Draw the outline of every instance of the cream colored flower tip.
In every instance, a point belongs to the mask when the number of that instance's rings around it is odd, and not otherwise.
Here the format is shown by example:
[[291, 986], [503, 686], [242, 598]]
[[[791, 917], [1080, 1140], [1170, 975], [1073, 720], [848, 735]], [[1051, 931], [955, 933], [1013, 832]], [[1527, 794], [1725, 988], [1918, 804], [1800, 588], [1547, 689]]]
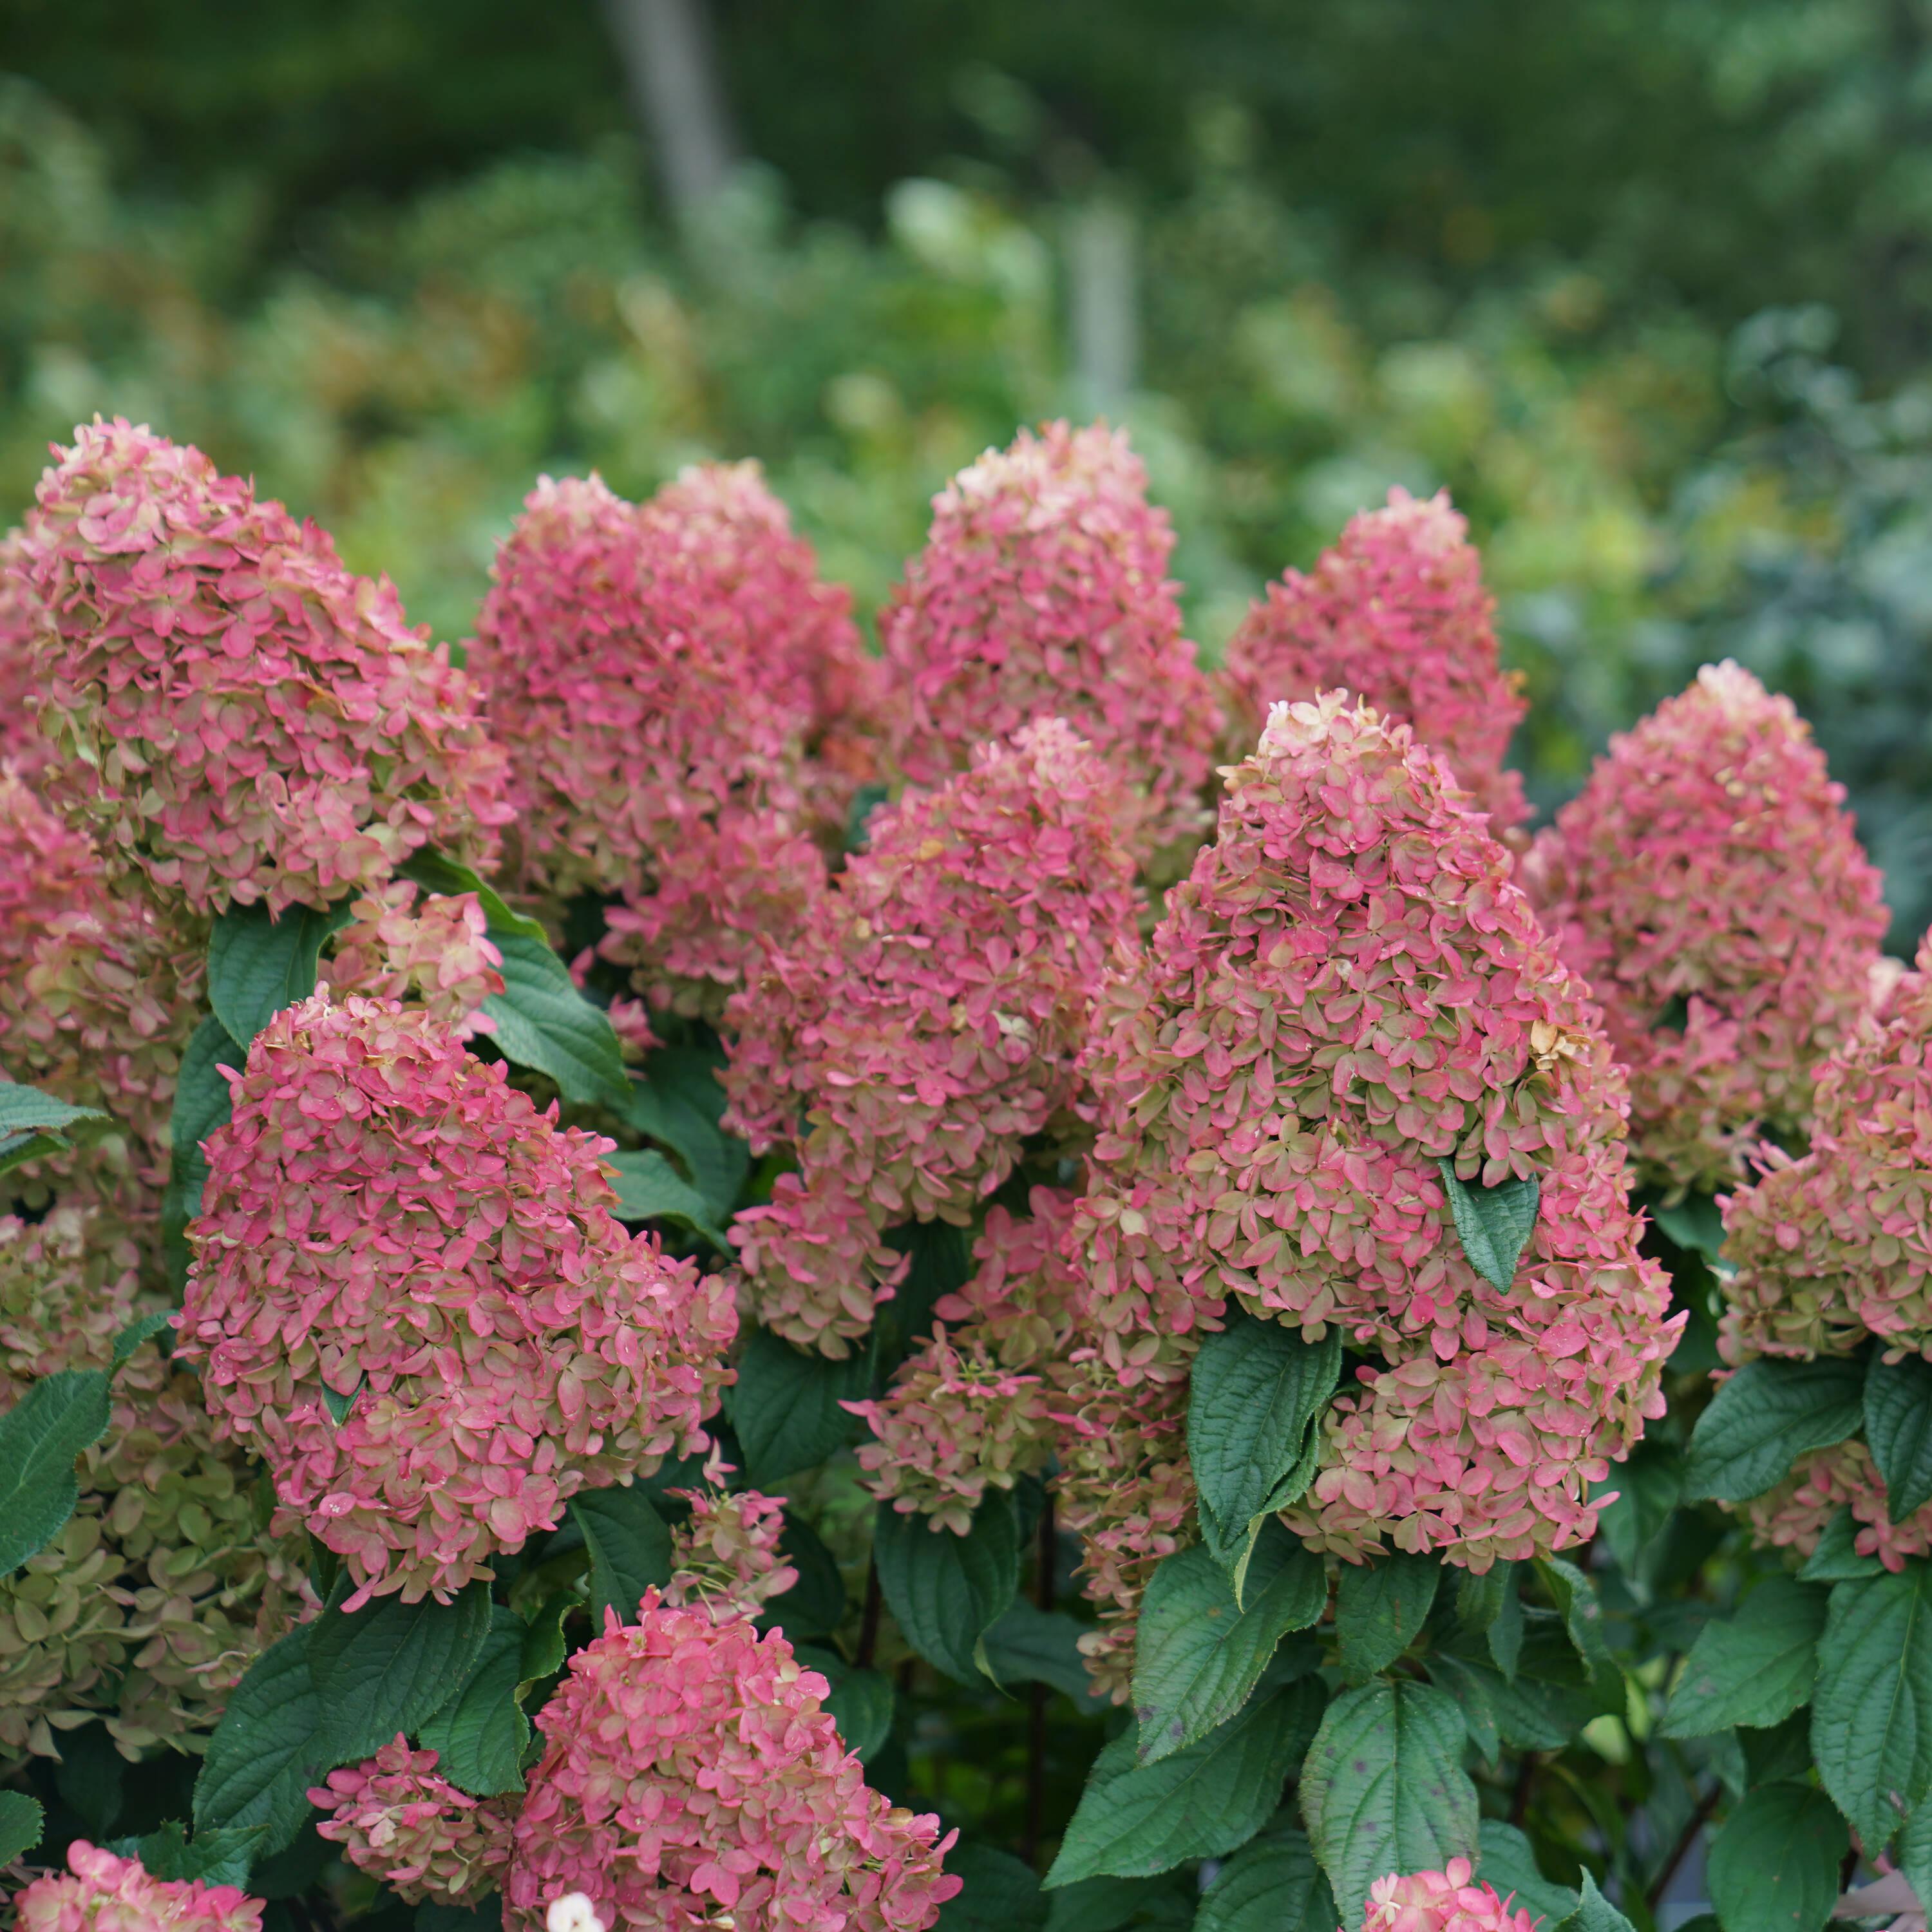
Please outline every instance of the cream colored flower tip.
[[600, 1918], [590, 1897], [579, 1891], [564, 1894], [550, 1903], [546, 1915], [546, 1932], [608, 1932], [604, 1922]]

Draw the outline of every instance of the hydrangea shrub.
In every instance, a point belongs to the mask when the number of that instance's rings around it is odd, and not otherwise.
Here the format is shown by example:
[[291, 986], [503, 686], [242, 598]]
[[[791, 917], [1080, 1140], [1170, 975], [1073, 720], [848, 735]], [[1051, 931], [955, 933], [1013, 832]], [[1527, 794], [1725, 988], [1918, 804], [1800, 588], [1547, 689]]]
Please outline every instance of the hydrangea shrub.
[[0, 550], [0, 1868], [29, 1932], [1658, 1932], [1695, 1895], [1720, 1932], [1808, 1927], [1932, 1898], [1932, 962], [1882, 956], [1879, 879], [1796, 711], [1730, 664], [1633, 726], [1533, 842], [1506, 746], [1522, 710], [1465, 524], [1445, 499], [1392, 495], [1258, 602], [1210, 673], [1184, 633], [1169, 525], [1124, 433], [1048, 424], [956, 477], [881, 617], [877, 656], [754, 464], [700, 465], [634, 505], [592, 478], [541, 479], [500, 545], [493, 587], [460, 652], [410, 628], [394, 588], [349, 572], [325, 533], [151, 430], [100, 421], [78, 430]]

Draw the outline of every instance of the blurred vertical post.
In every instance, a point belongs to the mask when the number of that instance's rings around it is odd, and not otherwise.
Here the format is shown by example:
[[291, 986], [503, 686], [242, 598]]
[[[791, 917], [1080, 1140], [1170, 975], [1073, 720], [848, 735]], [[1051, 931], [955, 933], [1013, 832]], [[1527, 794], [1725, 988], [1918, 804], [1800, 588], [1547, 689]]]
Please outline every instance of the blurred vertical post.
[[1097, 413], [1118, 414], [1132, 392], [1137, 377], [1139, 342], [1136, 227], [1132, 212], [1124, 201], [1099, 193], [1074, 206], [1066, 231], [1070, 320], [1074, 377], [1084, 407]]
[[632, 112], [653, 152], [670, 212], [680, 229], [688, 232], [727, 182], [738, 152], [702, 0], [603, 0], [607, 20], [623, 68]]

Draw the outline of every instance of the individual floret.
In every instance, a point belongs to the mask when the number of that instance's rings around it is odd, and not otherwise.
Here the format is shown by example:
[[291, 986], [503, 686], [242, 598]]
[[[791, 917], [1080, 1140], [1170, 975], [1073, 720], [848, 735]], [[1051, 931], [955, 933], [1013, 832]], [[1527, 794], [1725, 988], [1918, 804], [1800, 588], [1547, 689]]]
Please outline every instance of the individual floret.
[[1502, 1898], [1489, 1883], [1474, 1882], [1470, 1860], [1460, 1857], [1450, 1859], [1444, 1870], [1382, 1876], [1372, 1883], [1360, 1932], [1536, 1932], [1539, 1922], [1527, 1909], [1514, 1905], [1514, 1894]]
[[1499, 837], [1528, 815], [1519, 776], [1502, 768], [1511, 734], [1526, 708], [1516, 677], [1500, 668], [1492, 599], [1482, 586], [1480, 560], [1445, 492], [1420, 502], [1396, 487], [1384, 508], [1358, 514], [1307, 575], [1291, 568], [1252, 607], [1228, 644], [1224, 674], [1237, 759], [1251, 748], [1274, 702], [1309, 698], [1334, 688], [1348, 688], [1386, 717], [1407, 721], [1471, 794]]
[[1076, 1066], [1104, 965], [1135, 926], [1131, 862], [1116, 832], [1118, 793], [1106, 767], [1060, 720], [1025, 728], [1010, 746], [983, 748], [969, 770], [874, 816], [870, 840], [818, 908], [800, 944], [728, 1009], [735, 1042], [724, 1076], [732, 1124], [757, 1146], [794, 1140], [800, 1171], [780, 1177], [770, 1207], [741, 1214], [735, 1226], [760, 1319], [790, 1339], [836, 1354], [869, 1324], [874, 1300], [898, 1261], [882, 1240], [895, 1223], [941, 1219], [962, 1226], [1006, 1178], [1029, 1136], [1073, 1130], [1082, 1089]]
[[[302, 1539], [268, 1533], [272, 1498], [244, 1455], [218, 1441], [195, 1378], [167, 1358], [163, 1337], [143, 1342], [114, 1377], [107, 1431], [80, 1454], [77, 1507], [51, 1543], [0, 1580], [0, 1752], [57, 1755], [58, 1735], [100, 1716], [124, 1756], [136, 1758], [158, 1742], [198, 1753], [220, 1717], [227, 1695], [260, 1652], [314, 1610]], [[62, 1206], [34, 1224], [0, 1216], [0, 1412], [11, 1408], [42, 1377], [64, 1370], [108, 1369], [117, 1336], [156, 1305], [137, 1286], [136, 1250], [96, 1210]]]
[[1182, 626], [1174, 586], [1166, 576], [1174, 539], [1167, 515], [1146, 502], [1146, 472], [1122, 433], [1097, 425], [1074, 431], [1063, 421], [1019, 435], [1005, 451], [988, 451], [936, 496], [929, 538], [880, 616], [880, 635], [892, 694], [891, 754], [906, 778], [928, 785], [967, 766], [977, 748], [1042, 717], [1063, 717], [1129, 781], [1123, 821], [1138, 856], [1198, 832], [1220, 724], [1217, 704]]
[[758, 953], [758, 934], [789, 933], [823, 882], [825, 862], [815, 835], [834, 831], [812, 820], [806, 751], [818, 722], [818, 687], [793, 661], [806, 646], [791, 630], [769, 638], [776, 581], [744, 570], [737, 535], [724, 542], [720, 519], [625, 502], [594, 477], [539, 482], [496, 557], [494, 585], [479, 615], [476, 660], [490, 683], [492, 720], [511, 752], [518, 882], [556, 912], [582, 892], [614, 898], [607, 956], [632, 968], [643, 991], [712, 1013]]
[[940, 1864], [955, 1834], [941, 1837], [938, 1819], [896, 1808], [872, 1789], [824, 1708], [826, 1680], [797, 1664], [783, 1634], [662, 1604], [649, 1592], [633, 1624], [620, 1628], [613, 1612], [602, 1636], [572, 1657], [567, 1677], [536, 1720], [547, 1742], [514, 1828], [513, 1858], [504, 1887], [507, 1924], [533, 1932], [557, 1900], [580, 1892], [604, 1924], [641, 1932], [697, 1932], [728, 1916], [736, 1932], [924, 1932], [960, 1885]]
[[[1289, 1522], [1316, 1544], [1358, 1561], [1389, 1541], [1479, 1568], [1582, 1540], [1595, 1523], [1588, 1492], [1660, 1409], [1660, 1370], [1676, 1336], [1662, 1270], [1640, 1256], [1623, 1148], [1623, 1090], [1592, 1011], [1510, 880], [1510, 857], [1432, 753], [1340, 692], [1275, 710], [1254, 756], [1232, 772], [1216, 840], [1172, 892], [1144, 958], [1110, 984], [1088, 1066], [1102, 1107], [1095, 1184], [1072, 1236], [1089, 1270], [1084, 1324], [1119, 1379], [1176, 1378], [1231, 1300], [1318, 1340], [1330, 1323], [1382, 1358], [1328, 1414], [1322, 1469]], [[1512, 1282], [1498, 1289], [1472, 1267], [1454, 1224], [1443, 1164], [1472, 1187], [1534, 1180], [1542, 1204]]]
[[488, 936], [488, 919], [476, 892], [430, 897], [407, 880], [397, 880], [351, 902], [350, 922], [335, 936], [326, 975], [333, 992], [399, 1001], [413, 998], [428, 1017], [461, 1039], [494, 1030], [494, 1022], [481, 1009], [487, 998], [504, 992], [501, 953]]
[[1873, 1334], [1891, 1352], [1932, 1352], [1932, 937], [1919, 950], [1917, 967], [1891, 991], [1882, 1022], [1868, 1021], [1826, 1063], [1819, 1076], [1810, 1151], [1794, 1162], [1772, 1148], [1760, 1151], [1761, 1178], [1724, 1202], [1726, 1270], [1720, 1283], [1727, 1306], [1720, 1330], [1726, 1359], [1738, 1364], [1754, 1355], [1846, 1354]]
[[209, 1885], [197, 1880], [166, 1880], [153, 1877], [135, 1857], [124, 1858], [76, 1839], [68, 1846], [68, 1873], [50, 1872], [26, 1886], [12, 1901], [17, 1932], [260, 1932], [263, 1904], [232, 1886]]
[[116, 879], [141, 879], [164, 908], [206, 916], [232, 903], [321, 907], [384, 880], [407, 854], [428, 844], [487, 864], [508, 809], [502, 796], [502, 756], [485, 736], [470, 682], [406, 622], [392, 587], [348, 572], [325, 532], [256, 495], [248, 480], [220, 476], [206, 456], [127, 424], [95, 422], [42, 478], [26, 542], [29, 586], [46, 612], [35, 646], [45, 732], [54, 747], [44, 775], [51, 802], [94, 838]]
[[434, 1750], [412, 1750], [400, 1733], [369, 1760], [330, 1772], [325, 1784], [308, 1792], [310, 1803], [331, 1814], [316, 1826], [320, 1837], [340, 1845], [348, 1863], [386, 1885], [406, 1903], [472, 1906], [499, 1886], [508, 1862], [512, 1827], [520, 1799], [516, 1795], [479, 1799], [464, 1792], [437, 1772], [439, 1755]]
[[1588, 982], [1631, 1084], [1631, 1137], [1642, 1178], [1675, 1192], [1718, 1187], [1742, 1178], [1744, 1156], [1755, 1138], [1801, 1139], [1809, 1123], [1816, 1070], [1868, 1009], [1875, 956], [1886, 926], [1879, 876], [1861, 850], [1839, 787], [1788, 699], [1770, 695], [1752, 675], [1729, 662], [1701, 670], [1694, 685], [1611, 744], [1580, 794], [1538, 838], [1526, 878], [1568, 964]]
[[320, 994], [277, 1015], [257, 1036], [233, 1088], [233, 1118], [206, 1142], [209, 1168], [181, 1325], [181, 1353], [202, 1364], [206, 1397], [221, 1432], [263, 1456], [287, 1514], [344, 1557], [358, 1606], [373, 1593], [448, 1596], [537, 1528], [551, 1528], [579, 1488], [622, 1481], [704, 1443], [700, 1420], [715, 1407], [736, 1322], [724, 1282], [663, 1256], [655, 1234], [628, 1235], [610, 1213], [616, 1197], [598, 1161], [611, 1143], [555, 1121], [419, 1012], [357, 998], [336, 1006]]
[[778, 1546], [784, 1528], [782, 1500], [748, 1490], [730, 1494], [719, 1486], [726, 1468], [715, 1460], [706, 1472], [709, 1486], [668, 1492], [689, 1506], [690, 1516], [671, 1530], [672, 1576], [663, 1594], [666, 1604], [702, 1610], [717, 1621], [759, 1617], [771, 1600], [784, 1593], [798, 1582], [798, 1571], [785, 1560]]

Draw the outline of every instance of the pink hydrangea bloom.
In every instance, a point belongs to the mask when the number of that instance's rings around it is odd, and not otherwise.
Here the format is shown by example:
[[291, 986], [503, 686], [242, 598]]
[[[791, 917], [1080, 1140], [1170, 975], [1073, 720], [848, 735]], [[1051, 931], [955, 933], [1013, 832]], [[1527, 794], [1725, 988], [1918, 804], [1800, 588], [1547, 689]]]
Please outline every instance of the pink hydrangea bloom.
[[1840, 788], [1828, 779], [1822, 757], [1790, 704], [1729, 662], [1702, 670], [1693, 686], [1612, 743], [1582, 791], [1538, 838], [1526, 878], [1568, 962], [1593, 989], [1618, 1057], [1630, 1070], [1633, 1144], [1643, 1178], [1674, 1190], [1714, 1187], [1740, 1178], [1742, 1155], [1756, 1135], [1798, 1136], [1808, 1124], [1816, 1068], [1868, 1008], [1875, 956], [1886, 925], [1878, 874], [1859, 848]]
[[155, 1878], [134, 1858], [122, 1858], [81, 1839], [68, 1845], [67, 1874], [48, 1873], [23, 1888], [12, 1902], [17, 1932], [260, 1932], [263, 1904], [234, 1887]]
[[1121, 432], [1054, 422], [980, 458], [934, 499], [932, 532], [880, 618], [883, 649], [894, 692], [891, 754], [908, 779], [928, 785], [966, 766], [980, 743], [1004, 739], [1035, 718], [1062, 716], [1130, 781], [1123, 818], [1137, 854], [1198, 832], [1220, 725], [1217, 704], [1187, 638], [1168, 568], [1174, 538], [1166, 514], [1147, 503], [1145, 470]]
[[1842, 1510], [1850, 1508], [1855, 1522], [1854, 1546], [1858, 1554], [1876, 1557], [1887, 1570], [1898, 1573], [1906, 1560], [1932, 1553], [1932, 1504], [1926, 1504], [1896, 1523], [1890, 1520], [1886, 1486], [1865, 1444], [1856, 1438], [1801, 1456], [1785, 1479], [1763, 1495], [1734, 1508], [1748, 1520], [1754, 1539], [1765, 1546], [1789, 1549], [1802, 1558], [1812, 1554], [1828, 1524]]
[[493, 1030], [493, 1022], [479, 1010], [486, 998], [504, 991], [501, 954], [488, 937], [488, 920], [476, 893], [429, 896], [407, 880], [395, 880], [352, 902], [350, 922], [336, 934], [325, 975], [333, 991], [400, 1002], [413, 996], [428, 1016], [460, 1040]]
[[0, 763], [10, 760], [21, 772], [30, 776], [45, 762], [50, 748], [38, 728], [38, 680], [34, 658], [34, 640], [41, 621], [42, 608], [25, 575], [28, 554], [25, 532], [15, 529], [0, 536]]
[[1360, 1932], [1535, 1932], [1538, 1922], [1526, 1908], [1514, 1906], [1514, 1894], [1503, 1898], [1487, 1882], [1474, 1882], [1469, 1859], [1454, 1857], [1444, 1870], [1402, 1876], [1390, 1874], [1372, 1882]]
[[1824, 1064], [1819, 1074], [1810, 1150], [1795, 1162], [1768, 1148], [1760, 1150], [1761, 1178], [1725, 1202], [1726, 1257], [1732, 1266], [1720, 1282], [1727, 1306], [1720, 1333], [1726, 1359], [1740, 1363], [1752, 1355], [1846, 1354], [1873, 1334], [1894, 1352], [1932, 1352], [1932, 935], [1928, 935], [1912, 972], [1891, 988], [1882, 1021], [1869, 1018]]
[[470, 681], [406, 623], [392, 587], [348, 572], [324, 532], [256, 496], [250, 482], [219, 475], [205, 456], [127, 424], [95, 422], [42, 478], [26, 543], [28, 585], [48, 613], [35, 649], [53, 755], [44, 774], [51, 800], [111, 859], [195, 915], [218, 912], [230, 902], [320, 906], [386, 878], [400, 859], [428, 844], [487, 864], [506, 818], [501, 754], [484, 735]]
[[736, 1321], [724, 1281], [662, 1256], [655, 1235], [628, 1235], [609, 1211], [615, 1197], [598, 1161], [611, 1143], [555, 1121], [418, 1012], [359, 998], [334, 1006], [320, 994], [276, 1016], [251, 1045], [245, 1071], [233, 1080], [233, 1119], [206, 1141], [209, 1170], [182, 1321], [180, 1353], [202, 1364], [205, 1395], [220, 1429], [267, 1461], [284, 1509], [345, 1559], [357, 1605], [372, 1594], [448, 1594], [558, 1516], [578, 1488], [622, 1481], [704, 1442], [700, 1420], [715, 1406]]
[[[690, 1518], [670, 1531], [674, 1573], [662, 1599], [669, 1604], [700, 1609], [718, 1620], [759, 1616], [769, 1601], [796, 1585], [799, 1573], [784, 1559], [778, 1545], [784, 1529], [783, 1501], [750, 1490], [730, 1494], [718, 1486], [669, 1491], [690, 1506]], [[706, 1473], [712, 1484], [721, 1483], [726, 1469], [716, 1458]]]
[[1072, 1220], [1076, 1197], [1066, 1190], [1037, 1186], [1030, 1191], [1030, 1216], [1017, 1219], [1003, 1206], [991, 1208], [974, 1248], [976, 1271], [959, 1292], [940, 1298], [934, 1312], [945, 1322], [962, 1324], [950, 1334], [941, 1327], [899, 1367], [893, 1385], [880, 1400], [846, 1405], [866, 1419], [875, 1438], [857, 1450], [873, 1492], [902, 1511], [927, 1514], [935, 1526], [965, 1535], [987, 1485], [1010, 1489], [1018, 1474], [1041, 1468], [1053, 1449], [1054, 1412], [1060, 1406], [1052, 1386], [1072, 1330], [1080, 1279], [1060, 1245]]
[[1419, 502], [1397, 487], [1383, 508], [1360, 513], [1308, 575], [1291, 568], [1251, 609], [1228, 644], [1224, 675], [1238, 758], [1252, 746], [1274, 702], [1307, 698], [1335, 687], [1347, 688], [1388, 716], [1406, 721], [1468, 790], [1499, 837], [1528, 816], [1519, 776], [1502, 768], [1510, 736], [1526, 708], [1516, 678], [1500, 668], [1492, 600], [1482, 585], [1479, 555], [1466, 539], [1466, 520], [1451, 508], [1446, 491]]
[[[823, 882], [824, 865], [814, 835], [843, 830], [814, 821], [806, 748], [818, 719], [819, 686], [796, 661], [823, 641], [824, 620], [796, 603], [796, 556], [772, 548], [757, 572], [747, 572], [735, 518], [692, 511], [695, 489], [640, 510], [593, 478], [540, 482], [496, 557], [494, 586], [479, 615], [475, 659], [490, 682], [492, 718], [511, 752], [520, 883], [554, 905], [586, 891], [622, 898], [610, 940], [611, 956], [634, 968], [642, 988], [713, 1009], [757, 957], [760, 933], [789, 932]], [[787, 611], [776, 639], [768, 634], [776, 607]]]
[[[0, 1580], [0, 1750], [58, 1755], [58, 1736], [97, 1715], [130, 1759], [164, 1742], [196, 1748], [218, 1720], [227, 1695], [262, 1650], [317, 1607], [306, 1578], [306, 1544], [262, 1531], [258, 1472], [240, 1451], [218, 1442], [196, 1380], [150, 1340], [115, 1376], [106, 1432], [79, 1457], [76, 1508], [50, 1544]], [[163, 1304], [140, 1286], [138, 1248], [102, 1210], [62, 1204], [35, 1223], [0, 1216], [0, 1414], [50, 1373], [110, 1367], [117, 1335]]]
[[342, 1846], [347, 1862], [390, 1887], [406, 1904], [472, 1904], [499, 1886], [509, 1858], [511, 1834], [518, 1801], [515, 1796], [478, 1799], [464, 1793], [437, 1773], [438, 1754], [434, 1750], [412, 1750], [400, 1733], [370, 1760], [330, 1772], [325, 1786], [309, 1791], [310, 1802], [332, 1814], [316, 1825], [320, 1836]]
[[[1510, 879], [1511, 859], [1436, 756], [1337, 692], [1275, 710], [1255, 754], [1231, 772], [1216, 840], [1173, 892], [1145, 956], [1110, 983], [1088, 1066], [1102, 1105], [1096, 1184], [1072, 1235], [1090, 1276], [1083, 1324], [1120, 1380], [1176, 1377], [1230, 1298], [1318, 1338], [1330, 1323], [1383, 1357], [1328, 1414], [1323, 1468], [1288, 1522], [1312, 1543], [1358, 1561], [1388, 1540], [1478, 1568], [1582, 1541], [1594, 1528], [1588, 1493], [1662, 1409], [1660, 1370], [1676, 1337], [1663, 1270], [1637, 1253], [1640, 1222], [1629, 1207], [1621, 1083], [1594, 1012]], [[1498, 1291], [1465, 1258], [1438, 1164], [1446, 1160], [1472, 1185], [1536, 1177], [1543, 1204], [1513, 1283]]]
[[1113, 949], [1135, 929], [1131, 862], [1116, 832], [1118, 792], [1106, 768], [1060, 720], [1024, 728], [1010, 746], [983, 748], [969, 770], [874, 817], [870, 841], [820, 904], [800, 942], [728, 1009], [735, 1042], [724, 1078], [732, 1124], [758, 1147], [795, 1139], [800, 1172], [781, 1177], [770, 1207], [740, 1214], [735, 1226], [759, 1319], [789, 1339], [836, 1354], [864, 1329], [897, 1262], [880, 1238], [896, 1222], [940, 1218], [962, 1225], [1010, 1173], [1022, 1144], [1077, 1106], [1082, 1090], [1076, 1067], [1099, 979]]
[[634, 1625], [620, 1627], [613, 1612], [603, 1635], [571, 1658], [568, 1675], [537, 1720], [548, 1746], [530, 1779], [504, 1890], [508, 1924], [534, 1930], [553, 1902], [573, 1892], [587, 1895], [603, 1923], [645, 1932], [697, 1932], [727, 1913], [739, 1932], [922, 1932], [960, 1886], [940, 1864], [955, 1835], [941, 1837], [938, 1820], [895, 1808], [869, 1787], [823, 1706], [826, 1679], [799, 1665], [782, 1634], [662, 1604], [650, 1592]]

